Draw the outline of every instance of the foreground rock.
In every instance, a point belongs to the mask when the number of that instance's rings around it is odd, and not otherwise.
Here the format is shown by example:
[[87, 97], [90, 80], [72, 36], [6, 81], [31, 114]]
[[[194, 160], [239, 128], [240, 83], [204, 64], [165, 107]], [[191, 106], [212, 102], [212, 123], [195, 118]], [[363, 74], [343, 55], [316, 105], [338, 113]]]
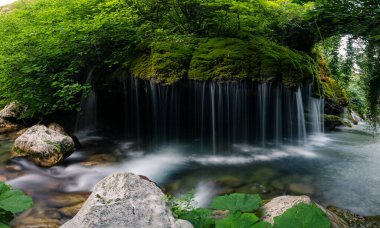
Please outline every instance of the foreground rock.
[[75, 147], [74, 142], [69, 136], [65, 136], [58, 132], [50, 129], [42, 125], [37, 125], [28, 129], [19, 137], [15, 141], [12, 151], [12, 157], [26, 157], [32, 161], [36, 164], [43, 167], [49, 167], [53, 166], [61, 161], [68, 156], [73, 152]]
[[75, 217], [60, 227], [62, 228], [99, 227], [120, 227], [131, 228], [142, 227], [147, 228], [151, 227], [158, 228], [162, 227], [187, 228], [193, 227], [189, 222], [181, 220], [175, 220], [170, 210], [166, 205], [162, 191], [152, 182], [139, 176], [129, 173], [120, 173], [111, 175], [105, 178], [96, 185], [93, 192]]

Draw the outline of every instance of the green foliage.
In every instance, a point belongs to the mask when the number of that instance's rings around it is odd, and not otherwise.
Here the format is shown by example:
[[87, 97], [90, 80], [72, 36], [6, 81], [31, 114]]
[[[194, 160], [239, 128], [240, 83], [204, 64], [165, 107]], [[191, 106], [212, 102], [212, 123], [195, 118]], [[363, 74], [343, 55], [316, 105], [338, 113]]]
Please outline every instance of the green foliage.
[[264, 228], [272, 226], [268, 223], [261, 221], [260, 220], [255, 214], [251, 213], [242, 213], [236, 212], [231, 214], [225, 218], [221, 220], [217, 220], [216, 223], [216, 227], [221, 228]]
[[301, 203], [294, 206], [286, 211], [281, 215], [274, 218], [274, 228], [296, 227], [299, 228], [330, 228], [330, 223], [327, 217], [319, 207], [315, 204], [310, 205]]
[[194, 227], [199, 228], [197, 227], [201, 228], [214, 227], [215, 223], [215, 219], [213, 218], [212, 217], [212, 211], [208, 209], [204, 208], [198, 208], [187, 211], [184, 211], [179, 218], [186, 220], [187, 220], [192, 223]]
[[212, 208], [222, 210], [228, 210], [232, 213], [237, 212], [252, 212], [252, 211], [257, 209], [261, 206], [262, 202], [262, 200], [259, 195], [252, 195], [239, 193], [235, 193], [233, 194], [222, 196], [218, 196], [214, 198], [210, 206]]
[[11, 11], [3, 13], [0, 17], [0, 68], [0, 90], [2, 103], [16, 100], [27, 107], [23, 117], [29, 117], [41, 114], [49, 114], [57, 110], [72, 110], [79, 106], [80, 93], [85, 92], [89, 86], [80, 82], [94, 64], [101, 69], [106, 69], [114, 64], [125, 54], [125, 50], [131, 42], [134, 33], [130, 31], [134, 19], [129, 8], [121, 0], [83, 0], [79, 1], [63, 0], [37, 0], [35, 1], [21, 1], [16, 3]]
[[[228, 211], [228, 215], [223, 218], [216, 218], [212, 210], [204, 208], [194, 208], [193, 191], [180, 198], [170, 196], [167, 198], [169, 203], [176, 218], [187, 220], [191, 222], [195, 228], [210, 228], [214, 227], [219, 228], [267, 228], [272, 227], [272, 225], [260, 219], [260, 213], [259, 209], [262, 205], [262, 201], [259, 195], [253, 195], [237, 193], [223, 196], [218, 196], [214, 198], [210, 206], [213, 209]], [[281, 215], [274, 218], [274, 223], [273, 227], [283, 228], [292, 227], [296, 228], [300, 227], [317, 228], [330, 227], [330, 224], [326, 216], [320, 208], [314, 204], [310, 205], [303, 204], [299, 204], [291, 208]]]
[[189, 214], [186, 212], [191, 211], [195, 210], [196, 203], [194, 199], [194, 191], [190, 191], [181, 196], [183, 197], [176, 197], [169, 195], [166, 196], [165, 200], [169, 205], [175, 217], [178, 218], [184, 215], [185, 214]]
[[24, 195], [23, 191], [18, 190], [14, 190], [3, 182], [0, 182], [0, 227], [8, 227], [9, 223], [13, 218], [15, 213], [19, 213], [29, 208], [33, 205], [32, 199], [28, 196]]

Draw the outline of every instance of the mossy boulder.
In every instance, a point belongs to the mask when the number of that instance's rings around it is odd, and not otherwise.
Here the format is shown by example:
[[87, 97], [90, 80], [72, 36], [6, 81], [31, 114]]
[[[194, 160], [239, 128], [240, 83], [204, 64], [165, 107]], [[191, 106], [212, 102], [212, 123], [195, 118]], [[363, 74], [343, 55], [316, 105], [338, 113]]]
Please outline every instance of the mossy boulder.
[[324, 117], [324, 121], [325, 129], [328, 130], [332, 130], [336, 128], [337, 127], [341, 126], [345, 126], [345, 122], [344, 122], [343, 118], [342, 118], [338, 116], [325, 114]]
[[324, 93], [325, 105], [325, 113], [335, 115], [339, 115], [343, 113], [344, 111], [344, 107], [347, 107], [349, 103], [346, 91], [333, 79], [331, 78], [323, 78], [322, 83]]

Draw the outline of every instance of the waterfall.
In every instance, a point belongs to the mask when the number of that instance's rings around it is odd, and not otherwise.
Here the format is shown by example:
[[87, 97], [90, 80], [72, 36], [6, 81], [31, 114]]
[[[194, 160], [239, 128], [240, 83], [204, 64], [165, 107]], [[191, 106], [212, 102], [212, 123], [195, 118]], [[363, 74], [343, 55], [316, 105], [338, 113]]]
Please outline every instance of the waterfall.
[[96, 130], [97, 118], [97, 99], [95, 91], [93, 87], [93, 73], [95, 68], [92, 68], [89, 72], [86, 79], [85, 83], [87, 84], [91, 84], [92, 87], [89, 93], [83, 93], [81, 99], [80, 106], [81, 110], [77, 115], [75, 127], [75, 134], [79, 136], [85, 136], [89, 134], [94, 133]]
[[[284, 87], [279, 83], [256, 83], [247, 81], [235, 82], [184, 81], [171, 85], [161, 85], [129, 76], [121, 86], [124, 91], [125, 132], [128, 137], [133, 138], [153, 146], [182, 141], [190, 141], [192, 145], [199, 144], [200, 150], [211, 151], [215, 154], [230, 151], [237, 144], [254, 144], [262, 146], [280, 145], [284, 143], [304, 143], [307, 139], [307, 133], [323, 132], [323, 101], [312, 97], [309, 91], [303, 88], [289, 89]], [[84, 116], [82, 125], [96, 122], [96, 98], [95, 93], [91, 93], [89, 97], [83, 101]], [[91, 82], [91, 73], [87, 80]]]
[[324, 126], [323, 116], [324, 110], [324, 102], [322, 99], [318, 99], [313, 97], [310, 97], [309, 100], [309, 118], [311, 131], [312, 133], [316, 133], [318, 134], [323, 132]]

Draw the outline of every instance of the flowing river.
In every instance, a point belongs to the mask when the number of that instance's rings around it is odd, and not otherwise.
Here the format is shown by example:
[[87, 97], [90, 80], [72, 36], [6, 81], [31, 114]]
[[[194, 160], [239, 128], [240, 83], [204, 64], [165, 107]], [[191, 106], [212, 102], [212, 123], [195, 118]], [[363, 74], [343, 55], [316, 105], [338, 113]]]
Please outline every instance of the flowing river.
[[[14, 159], [8, 162], [6, 157], [2, 157], [1, 174], [8, 178], [7, 182], [16, 188], [22, 189], [33, 197], [40, 212], [51, 210], [55, 206], [44, 203], [56, 193], [78, 193], [89, 192], [98, 181], [109, 174], [116, 172], [131, 172], [148, 177], [159, 184], [168, 193], [179, 194], [194, 190], [196, 199], [199, 206], [205, 206], [214, 195], [236, 192], [257, 193], [266, 198], [286, 194], [306, 194], [322, 205], [332, 205], [344, 208], [362, 215], [375, 215], [380, 214], [380, 149], [380, 143], [379, 139], [368, 133], [364, 124], [360, 124], [351, 128], [342, 128], [335, 132], [313, 135], [309, 136], [306, 144], [299, 146], [282, 144], [282, 146], [268, 145], [264, 148], [246, 144], [233, 144], [228, 151], [214, 152], [212, 146], [200, 148], [189, 142], [143, 148], [133, 142], [94, 136], [82, 138], [83, 148], [72, 154], [62, 165], [47, 169], [40, 168], [25, 159]], [[3, 140], [1, 150], [4, 152], [9, 150], [11, 144]]]

